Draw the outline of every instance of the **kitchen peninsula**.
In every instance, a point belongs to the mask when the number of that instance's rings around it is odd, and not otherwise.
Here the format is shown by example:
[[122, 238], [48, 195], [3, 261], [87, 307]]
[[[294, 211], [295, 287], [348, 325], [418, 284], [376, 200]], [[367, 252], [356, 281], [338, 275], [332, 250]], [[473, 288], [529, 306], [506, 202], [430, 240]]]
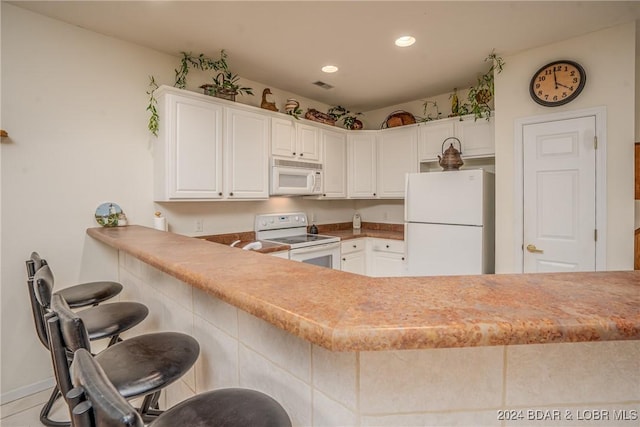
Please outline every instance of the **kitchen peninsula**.
[[296, 425], [502, 425], [535, 424], [535, 419], [527, 419], [527, 410], [562, 410], [561, 415], [574, 415], [580, 410], [609, 410], [636, 417], [640, 406], [640, 272], [424, 277], [372, 278], [303, 264], [138, 226], [89, 229], [87, 234], [118, 251], [119, 277], [125, 286], [124, 297], [148, 304], [151, 314], [148, 329], [180, 330], [194, 335], [203, 348], [195, 371], [172, 396], [177, 400], [208, 389], [231, 386], [254, 387], [275, 397], [287, 410]]

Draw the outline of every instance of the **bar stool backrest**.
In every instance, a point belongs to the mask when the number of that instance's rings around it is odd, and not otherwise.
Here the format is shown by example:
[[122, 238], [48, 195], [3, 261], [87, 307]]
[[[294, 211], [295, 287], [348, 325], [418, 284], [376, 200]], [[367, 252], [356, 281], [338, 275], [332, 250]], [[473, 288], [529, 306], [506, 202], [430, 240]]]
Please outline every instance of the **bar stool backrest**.
[[74, 427], [143, 427], [144, 423], [136, 410], [122, 397], [111, 383], [102, 369], [87, 350], [79, 349], [75, 354], [71, 368], [73, 383], [77, 386], [69, 393], [70, 403], [73, 407], [72, 416]]
[[34, 280], [33, 278], [37, 270], [33, 260], [29, 258], [26, 262], [28, 277], [27, 282], [27, 286], [32, 313], [37, 335], [42, 344], [48, 349], [49, 347], [45, 321], [45, 316], [48, 310], [40, 304], [36, 296], [36, 293], [34, 287]]

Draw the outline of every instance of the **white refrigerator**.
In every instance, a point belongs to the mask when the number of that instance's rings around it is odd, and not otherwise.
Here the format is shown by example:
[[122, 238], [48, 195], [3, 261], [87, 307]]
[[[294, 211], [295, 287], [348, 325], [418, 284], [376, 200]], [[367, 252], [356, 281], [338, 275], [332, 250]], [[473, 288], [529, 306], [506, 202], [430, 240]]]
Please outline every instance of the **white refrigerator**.
[[406, 275], [413, 276], [448, 275], [494, 273], [494, 194], [495, 182], [493, 173], [480, 169], [407, 174], [405, 194]]

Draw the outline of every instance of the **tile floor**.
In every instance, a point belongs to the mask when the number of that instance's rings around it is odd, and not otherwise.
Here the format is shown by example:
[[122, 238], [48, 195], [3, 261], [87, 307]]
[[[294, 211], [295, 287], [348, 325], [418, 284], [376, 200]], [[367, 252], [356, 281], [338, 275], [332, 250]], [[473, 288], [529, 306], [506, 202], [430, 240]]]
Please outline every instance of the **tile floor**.
[[[41, 427], [42, 425], [39, 420], [39, 415], [42, 407], [49, 397], [51, 392], [49, 389], [0, 406], [0, 427]], [[62, 421], [69, 420], [69, 417], [66, 406], [62, 400], [58, 400], [51, 413], [50, 418], [57, 421]]]

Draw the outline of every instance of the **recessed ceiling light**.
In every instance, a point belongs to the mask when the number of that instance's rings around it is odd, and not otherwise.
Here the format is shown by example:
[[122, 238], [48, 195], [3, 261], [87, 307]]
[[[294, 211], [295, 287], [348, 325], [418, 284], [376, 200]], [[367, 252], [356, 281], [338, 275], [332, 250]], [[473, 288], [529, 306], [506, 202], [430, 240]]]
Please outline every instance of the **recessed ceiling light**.
[[397, 46], [402, 47], [406, 47], [410, 46], [414, 44], [416, 40], [414, 37], [410, 36], [402, 36], [395, 40], [396, 47]]
[[338, 67], [333, 65], [327, 65], [322, 67], [322, 71], [326, 73], [333, 73], [337, 71], [338, 71]]

